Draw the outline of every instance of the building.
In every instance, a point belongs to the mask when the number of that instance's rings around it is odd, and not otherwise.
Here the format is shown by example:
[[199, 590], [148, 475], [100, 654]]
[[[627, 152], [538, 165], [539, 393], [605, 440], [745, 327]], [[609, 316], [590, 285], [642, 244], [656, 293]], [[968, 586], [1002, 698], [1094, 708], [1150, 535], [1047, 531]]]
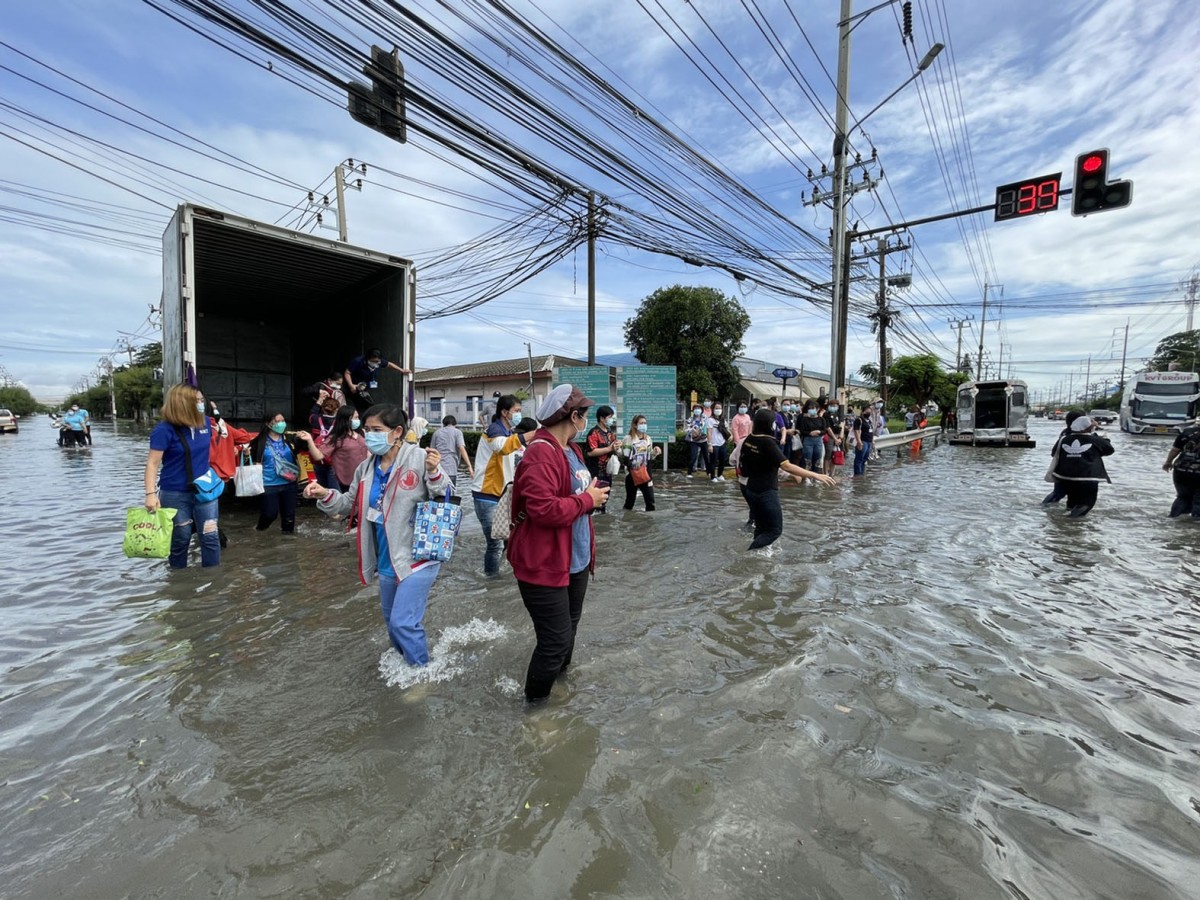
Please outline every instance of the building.
[[[781, 364], [743, 357], [734, 359], [734, 365], [738, 372], [739, 383], [732, 400], [737, 402], [756, 398], [762, 400], [772, 398], [799, 401], [828, 395], [831, 381], [829, 374], [810, 370], [803, 366], [795, 367], [798, 377], [787, 382], [785, 396], [783, 381], [772, 374], [775, 369], [782, 368]], [[850, 377], [846, 383], [847, 403], [869, 402], [877, 398], [878, 393], [874, 385]]]
[[552, 354], [418, 370], [414, 377], [414, 414], [425, 418], [431, 423], [439, 425], [445, 415], [454, 415], [461, 427], [477, 427], [490, 420], [495, 408], [495, 398], [507, 394], [515, 394], [521, 397], [528, 414], [533, 414], [551, 389], [554, 368], [586, 366], [586, 361]]

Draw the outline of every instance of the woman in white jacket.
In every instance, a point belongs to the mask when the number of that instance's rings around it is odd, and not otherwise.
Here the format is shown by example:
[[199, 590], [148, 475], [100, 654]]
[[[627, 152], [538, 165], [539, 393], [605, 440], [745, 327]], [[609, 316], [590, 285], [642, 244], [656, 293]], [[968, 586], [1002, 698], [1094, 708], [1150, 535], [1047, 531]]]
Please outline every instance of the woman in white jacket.
[[365, 584], [378, 575], [382, 612], [392, 644], [410, 665], [423, 666], [429, 662], [427, 641], [422, 622], [429, 594], [441, 566], [437, 561], [413, 562], [413, 515], [418, 502], [444, 496], [448, 487], [454, 496], [453, 484], [440, 467], [440, 454], [405, 441], [407, 418], [400, 406], [375, 405], [364, 413], [365, 440], [371, 456], [360, 464], [346, 493], [311, 483], [306, 486], [303, 496], [318, 499], [318, 508], [332, 517], [353, 514], [358, 524], [357, 541], [360, 580]]

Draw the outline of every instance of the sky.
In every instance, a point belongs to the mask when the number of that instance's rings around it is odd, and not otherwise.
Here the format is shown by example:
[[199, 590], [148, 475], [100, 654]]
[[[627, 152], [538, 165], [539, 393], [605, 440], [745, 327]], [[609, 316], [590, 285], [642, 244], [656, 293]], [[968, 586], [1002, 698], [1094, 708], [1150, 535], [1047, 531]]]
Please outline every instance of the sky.
[[[909, 78], [919, 57], [937, 40], [948, 47], [926, 71], [850, 132], [855, 152], [876, 151], [885, 176], [873, 190], [856, 193], [848, 216], [861, 230], [993, 203], [995, 186], [1060, 170], [1069, 188], [1076, 155], [1102, 146], [1111, 150], [1110, 177], [1135, 181], [1131, 206], [1083, 218], [1071, 216], [1067, 197], [1056, 212], [997, 224], [988, 213], [916, 226], [906, 233], [912, 249], [888, 255], [889, 274], [912, 272], [913, 287], [889, 292], [899, 330], [888, 338], [895, 355], [929, 351], [952, 367], [961, 319], [963, 349], [975, 359], [986, 284], [985, 361], [1030, 384], [1036, 398], [1062, 397], [1088, 380], [1100, 389], [1145, 362], [1161, 339], [1186, 327], [1185, 283], [1200, 263], [1194, 224], [1200, 201], [1200, 165], [1193, 146], [1200, 129], [1199, 23], [1186, 0], [915, 0], [912, 43], [901, 43], [899, 3], [865, 17], [852, 32], [848, 105], [855, 122]], [[296, 70], [256, 47], [232, 53], [197, 31], [218, 34], [170, 0], [45, 0], [4, 5], [0, 26], [0, 365], [46, 403], [61, 399], [99, 364], [159, 337], [153, 312], [161, 293], [161, 236], [176, 204], [187, 201], [336, 237], [306, 215], [306, 191], [330, 192], [333, 167], [346, 158], [369, 164], [362, 190], [348, 192], [346, 215], [350, 242], [418, 261], [471, 242], [533, 207], [424, 135], [397, 143], [351, 120], [343, 108], [284, 78]], [[807, 170], [831, 161], [838, 4], [832, 0], [613, 0], [510, 3], [643, 112], [804, 232], [826, 241], [832, 220], [828, 206], [812, 204]], [[752, 316], [743, 354], [781, 365], [829, 371], [829, 307], [732, 277], [717, 265], [691, 266], [675, 255], [645, 252], [601, 233], [597, 248], [597, 353], [624, 353], [623, 326], [647, 295], [672, 284], [712, 286], [738, 299]], [[581, 246], [535, 277], [472, 311], [418, 323], [418, 366], [438, 366], [534, 354], [586, 355], [586, 252]], [[439, 91], [455, 109], [603, 196], [653, 216], [655, 204], [596, 160], [569, 158], [509, 110], [486, 108], [444, 69], [416, 55], [403, 60], [411, 83]], [[479, 7], [422, 0], [403, 7], [492, 62], [492, 71], [530, 85], [566, 110], [572, 102], [522, 69], [516, 52], [483, 43]], [[343, 16], [351, 1], [290, 0], [294, 10], [324, 24], [356, 50], [394, 38]], [[848, 340], [849, 370], [878, 359], [870, 321], [855, 315]], [[696, 184], [670, 183], [662, 148], [637, 161], [647, 171], [663, 171], [664, 188], [702, 210], [706, 201]], [[813, 282], [828, 281], [829, 256], [814, 244], [795, 260]], [[612, 146], [628, 146], [628, 134], [575, 109], [572, 114]], [[750, 224], [744, 236], [762, 255], [788, 256], [804, 242], [779, 248]], [[855, 271], [872, 275], [854, 290], [871, 299], [878, 261], [870, 257]], [[245, 0], [220, 0], [245, 14]]]

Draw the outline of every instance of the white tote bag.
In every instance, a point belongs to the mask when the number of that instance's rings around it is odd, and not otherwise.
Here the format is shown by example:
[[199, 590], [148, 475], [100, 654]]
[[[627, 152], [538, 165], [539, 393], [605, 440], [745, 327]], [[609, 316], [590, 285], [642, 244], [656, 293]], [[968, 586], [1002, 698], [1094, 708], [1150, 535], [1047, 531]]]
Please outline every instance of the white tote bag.
[[263, 465], [250, 463], [250, 457], [244, 453], [235, 472], [235, 489], [237, 496], [244, 497], [261, 495], [265, 493], [263, 477]]

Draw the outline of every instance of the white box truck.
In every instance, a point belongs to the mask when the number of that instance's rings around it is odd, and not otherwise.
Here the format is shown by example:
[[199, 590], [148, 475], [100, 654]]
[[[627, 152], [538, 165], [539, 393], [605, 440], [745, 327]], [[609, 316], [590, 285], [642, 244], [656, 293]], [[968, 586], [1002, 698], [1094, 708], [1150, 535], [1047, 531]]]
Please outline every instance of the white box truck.
[[[255, 431], [268, 413], [278, 411], [303, 428], [313, 400], [302, 391], [371, 348], [380, 348], [386, 358], [412, 370], [415, 357], [415, 269], [411, 261], [387, 254], [185, 203], [178, 207], [163, 236], [163, 387], [195, 379], [207, 397], [215, 401], [225, 417]], [[390, 371], [372, 392], [374, 401], [408, 404], [409, 378]]]

